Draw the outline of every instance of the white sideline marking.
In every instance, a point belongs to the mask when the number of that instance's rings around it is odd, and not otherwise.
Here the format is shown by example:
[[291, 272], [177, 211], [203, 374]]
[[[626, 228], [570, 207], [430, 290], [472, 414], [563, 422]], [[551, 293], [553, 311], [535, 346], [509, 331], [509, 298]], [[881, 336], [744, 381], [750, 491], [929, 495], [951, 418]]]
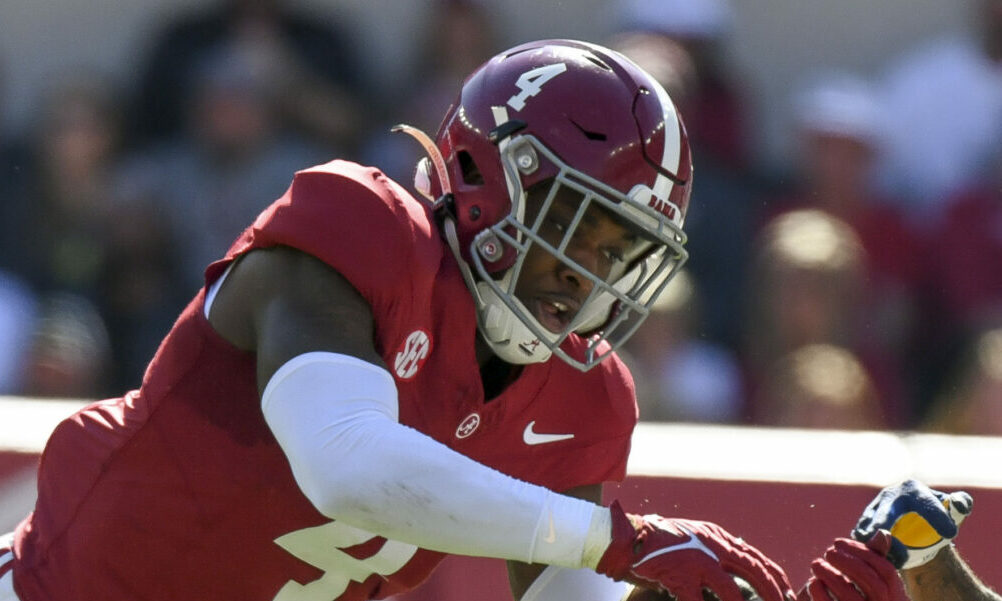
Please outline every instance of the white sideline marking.
[[0, 397], [0, 451], [35, 453], [41, 452], [50, 434], [57, 424], [87, 403], [79, 400], [55, 399], [30, 399], [18, 397]]
[[1002, 474], [996, 467], [1002, 464], [1002, 437], [958, 436], [896, 432], [859, 432], [751, 427], [642, 423], [635, 433], [627, 470], [631, 475], [738, 480], [870, 485], [881, 487], [909, 478], [917, 478], [932, 486], [972, 486], [1002, 488]]
[[[634, 436], [628, 471], [630, 475], [711, 479], [869, 485], [881, 487], [913, 476], [933, 486], [971, 486], [1002, 488], [1002, 471], [996, 469], [1002, 462], [1002, 437], [955, 436], [893, 432], [859, 432], [657, 423], [640, 423]], [[63, 419], [87, 403], [76, 400], [39, 400], [0, 396], [0, 452], [40, 452], [53, 428]]]

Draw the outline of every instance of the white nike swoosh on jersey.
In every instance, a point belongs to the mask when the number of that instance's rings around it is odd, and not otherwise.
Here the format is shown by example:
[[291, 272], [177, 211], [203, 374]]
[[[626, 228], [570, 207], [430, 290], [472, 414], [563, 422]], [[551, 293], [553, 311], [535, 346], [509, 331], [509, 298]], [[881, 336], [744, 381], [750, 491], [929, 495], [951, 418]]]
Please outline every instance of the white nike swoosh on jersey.
[[538, 433], [533, 431], [535, 421], [531, 421], [526, 427], [523, 433], [523, 441], [528, 445], [536, 445], [570, 439], [574, 438], [574, 434], [548, 434]]

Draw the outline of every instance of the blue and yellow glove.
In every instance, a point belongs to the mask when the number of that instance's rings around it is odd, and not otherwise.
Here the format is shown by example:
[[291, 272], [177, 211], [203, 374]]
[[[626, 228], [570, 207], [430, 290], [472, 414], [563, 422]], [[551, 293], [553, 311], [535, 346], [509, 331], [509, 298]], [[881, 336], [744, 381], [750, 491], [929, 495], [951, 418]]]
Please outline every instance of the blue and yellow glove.
[[888, 530], [892, 534], [891, 548], [886, 557], [899, 569], [907, 569], [922, 565], [929, 561], [944, 547], [950, 544], [957, 534], [959, 526], [971, 511], [973, 503], [971, 496], [965, 492], [946, 493], [934, 490], [915, 480], [908, 480], [898, 485], [884, 488], [866, 508], [852, 533], [854, 539], [865, 542], [871, 539], [881, 529]]

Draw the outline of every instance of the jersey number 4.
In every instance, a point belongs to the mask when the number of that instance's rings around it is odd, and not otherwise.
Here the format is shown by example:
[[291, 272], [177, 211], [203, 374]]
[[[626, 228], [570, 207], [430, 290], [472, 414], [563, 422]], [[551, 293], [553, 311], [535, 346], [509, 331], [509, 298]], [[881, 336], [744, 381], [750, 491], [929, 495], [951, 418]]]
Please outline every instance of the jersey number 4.
[[365, 559], [357, 559], [340, 550], [354, 546], [375, 538], [375, 534], [338, 522], [330, 522], [320, 526], [299, 530], [279, 537], [275, 542], [291, 554], [324, 572], [321, 578], [306, 584], [291, 581], [287, 582], [274, 598], [274, 601], [332, 601], [342, 595], [352, 581], [363, 582], [375, 573], [385, 577], [400, 570], [417, 552], [418, 546], [388, 540], [377, 553]]
[[515, 83], [519, 90], [518, 94], [512, 96], [506, 103], [517, 111], [522, 110], [525, 106], [527, 99], [538, 94], [539, 94], [544, 84], [556, 76], [566, 71], [567, 67], [563, 62], [554, 64], [541, 66], [530, 70], [522, 74]]

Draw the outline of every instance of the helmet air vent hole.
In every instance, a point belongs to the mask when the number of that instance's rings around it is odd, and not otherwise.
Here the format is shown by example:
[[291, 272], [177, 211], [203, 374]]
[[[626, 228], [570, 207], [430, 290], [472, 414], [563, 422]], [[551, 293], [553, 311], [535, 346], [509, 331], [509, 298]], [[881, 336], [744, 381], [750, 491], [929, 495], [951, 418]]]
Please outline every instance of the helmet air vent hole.
[[460, 165], [464, 183], [468, 185], [475, 185], [479, 186], [484, 184], [484, 180], [480, 171], [472, 157], [467, 151], [458, 151], [457, 155]]
[[604, 133], [591, 131], [587, 130], [577, 123], [571, 118], [571, 122], [588, 140], [597, 141], [606, 141], [607, 137]]
[[596, 56], [591, 54], [586, 56], [588, 61], [603, 69], [608, 71], [612, 71], [612, 68], [606, 63]]

